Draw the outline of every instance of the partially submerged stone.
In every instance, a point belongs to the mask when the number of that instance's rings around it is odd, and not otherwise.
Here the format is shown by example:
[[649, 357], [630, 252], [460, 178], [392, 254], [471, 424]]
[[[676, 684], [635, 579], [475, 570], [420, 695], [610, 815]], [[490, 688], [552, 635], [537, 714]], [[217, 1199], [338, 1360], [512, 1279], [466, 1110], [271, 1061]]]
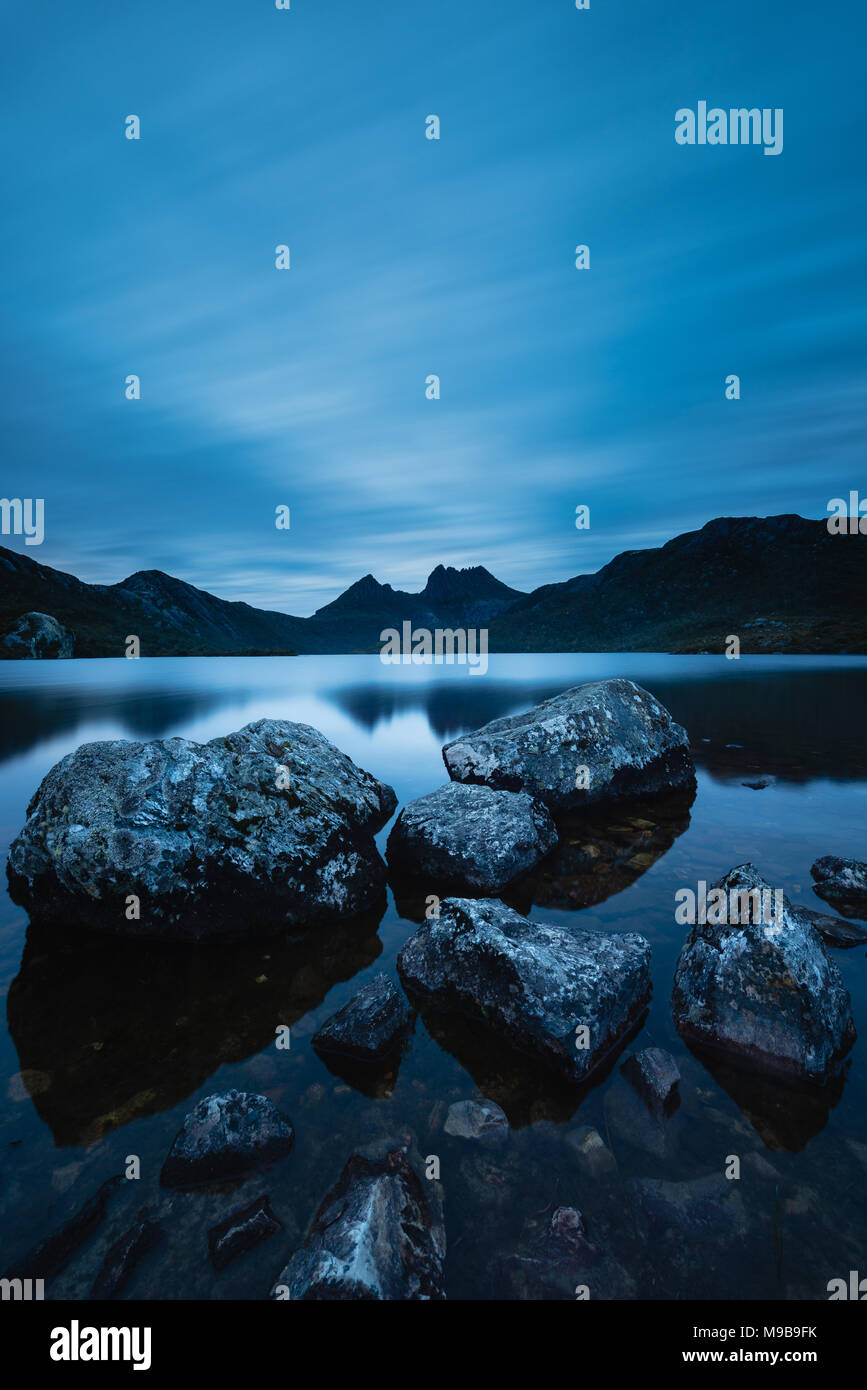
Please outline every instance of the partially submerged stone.
[[[750, 920], [714, 925], [706, 922], [693, 925], [677, 964], [671, 1004], [677, 1031], [688, 1041], [723, 1051], [747, 1064], [795, 1078], [824, 1081], [856, 1039], [850, 999], [837, 968], [807, 917], [783, 898], [780, 921], [753, 920], [754, 912], [740, 913]], [[774, 892], [750, 863], [729, 871], [719, 883], [730, 903], [732, 892]]]
[[361, 1060], [377, 1060], [391, 1052], [411, 1031], [413, 1016], [402, 993], [383, 973], [365, 985], [317, 1031], [312, 1040], [314, 1048], [324, 1053], [333, 1053]]
[[621, 1066], [621, 1071], [652, 1110], [670, 1114], [679, 1101], [676, 1089], [681, 1077], [675, 1060], [667, 1051], [657, 1048], [648, 1048], [630, 1056]]
[[867, 944], [867, 929], [856, 922], [808, 908], [799, 905], [798, 910], [809, 922], [822, 938], [826, 945], [842, 948], [850, 948], [857, 945]]
[[384, 889], [385, 867], [372, 838], [397, 805], [393, 790], [359, 768], [318, 731], [304, 724], [264, 719], [202, 745], [180, 737], [143, 744], [118, 740], [83, 745], [51, 768], [29, 804], [27, 823], [11, 846], [7, 869], [12, 897], [38, 918], [124, 935], [193, 939], [245, 936], [261, 930], [302, 929], [315, 922], [341, 919], [361, 912], [378, 900]]
[[117, 1296], [128, 1282], [142, 1258], [160, 1242], [163, 1233], [158, 1223], [152, 1219], [146, 1209], [141, 1209], [133, 1225], [108, 1249], [91, 1291], [91, 1298], [99, 1300], [109, 1300]]
[[424, 1187], [401, 1149], [394, 1149], [381, 1161], [353, 1154], [332, 1191], [325, 1197], [304, 1243], [281, 1272], [271, 1292], [272, 1298], [293, 1300], [440, 1300], [444, 1298], [443, 1269], [445, 1234], [439, 1215], [432, 1210]]
[[220, 1271], [240, 1256], [275, 1234], [281, 1229], [281, 1224], [274, 1215], [267, 1195], [262, 1195], [234, 1211], [210, 1229], [208, 1233], [209, 1254], [214, 1268]]
[[571, 1082], [584, 1081], [626, 1035], [645, 1009], [650, 990], [650, 945], [637, 933], [614, 936], [571, 930], [526, 919], [497, 900], [449, 898], [442, 902], [439, 917], [427, 921], [410, 939], [398, 956], [398, 968], [405, 985], [437, 1008], [483, 1021], [516, 1049], [528, 1053]]
[[168, 1187], [185, 1187], [238, 1179], [287, 1155], [291, 1150], [294, 1139], [294, 1129], [266, 1096], [231, 1091], [206, 1097], [186, 1117], [172, 1145], [161, 1172], [160, 1183]]
[[547, 808], [526, 793], [496, 790], [489, 787], [452, 782], [405, 805], [389, 835], [387, 857], [392, 870], [424, 881], [495, 894], [532, 870], [557, 842], [557, 833]]
[[694, 768], [687, 733], [649, 692], [627, 679], [611, 679], [570, 689], [521, 714], [495, 720], [475, 732], [464, 734], [443, 747], [443, 758], [452, 780], [514, 791], [525, 791], [559, 815], [601, 801], [657, 792], [694, 781]]
[[828, 902], [843, 916], [867, 919], [867, 862], [825, 855], [811, 866], [811, 874], [816, 881], [813, 891]]

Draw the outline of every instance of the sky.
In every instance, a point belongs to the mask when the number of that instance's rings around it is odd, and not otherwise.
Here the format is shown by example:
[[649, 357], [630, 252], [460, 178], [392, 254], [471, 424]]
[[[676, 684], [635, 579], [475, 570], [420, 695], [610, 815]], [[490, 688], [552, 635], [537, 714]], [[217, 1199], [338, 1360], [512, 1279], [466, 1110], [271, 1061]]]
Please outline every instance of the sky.
[[[306, 616], [368, 572], [396, 587], [418, 591], [435, 564], [482, 565], [521, 590], [597, 569], [622, 550], [655, 546], [718, 515], [827, 514], [828, 499], [867, 487], [864, 465], [865, 272], [867, 239], [863, 96], [867, 14], [856, 1], [742, 0], [680, 7], [644, 0], [487, 0], [290, 0], [148, 0], [148, 4], [1, 3], [0, 88], [3, 158], [0, 495], [45, 499], [45, 541], [37, 548], [5, 535], [1, 543], [90, 582], [115, 583], [137, 569], [160, 568], [223, 597]], [[784, 149], [677, 144], [675, 112], [707, 105], [783, 109]], [[576, 245], [590, 246], [590, 269], [575, 269]], [[125, 399], [128, 375], [140, 376], [141, 400]], [[590, 529], [575, 529], [576, 506], [590, 507]], [[725, 399], [728, 375], [740, 376], [740, 400]], [[275, 268], [277, 246], [290, 246], [290, 269]], [[141, 139], [125, 138], [127, 116], [139, 116]], [[275, 528], [276, 507], [290, 507], [289, 530]], [[440, 400], [426, 399], [426, 378], [440, 377]], [[429, 115], [440, 117], [440, 140], [425, 138]]]

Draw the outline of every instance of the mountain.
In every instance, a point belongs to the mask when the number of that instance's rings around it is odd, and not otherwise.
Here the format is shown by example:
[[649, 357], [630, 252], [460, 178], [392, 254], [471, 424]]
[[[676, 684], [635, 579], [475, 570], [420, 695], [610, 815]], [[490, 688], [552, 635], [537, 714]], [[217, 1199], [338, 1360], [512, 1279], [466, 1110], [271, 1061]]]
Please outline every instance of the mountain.
[[158, 570], [139, 571], [116, 585], [91, 585], [0, 546], [0, 633], [6, 632], [27, 612], [48, 613], [75, 633], [77, 656], [123, 656], [127, 635], [139, 635], [143, 655], [325, 654], [380, 650], [380, 633], [408, 621], [418, 628], [486, 626], [491, 652], [643, 650], [723, 652], [729, 635], [738, 635], [743, 652], [867, 653], [867, 535], [830, 535], [825, 522], [787, 515], [764, 518], [721, 518], [654, 549], [623, 552], [597, 573], [543, 586], [526, 595], [505, 585], [484, 568], [434, 568], [421, 592], [414, 594], [380, 583], [369, 573], [307, 619], [221, 599]]
[[336, 599], [318, 610], [309, 620], [309, 637], [327, 651], [366, 651], [379, 649], [381, 632], [387, 628], [400, 628], [405, 620], [415, 627], [426, 628], [484, 625], [492, 618], [503, 613], [524, 594], [508, 587], [480, 566], [459, 570], [438, 565], [431, 573], [421, 594], [413, 594], [381, 584], [369, 573]]
[[225, 601], [157, 570], [139, 571], [115, 586], [89, 585], [69, 575], [37, 563], [28, 556], [0, 547], [0, 631], [6, 631], [23, 612], [36, 611], [50, 614], [75, 633], [77, 657], [124, 656], [127, 635], [139, 636], [143, 655], [194, 655], [293, 652], [305, 631], [304, 620], [261, 610], [244, 603]]
[[724, 651], [728, 635], [738, 635], [744, 652], [867, 653], [867, 535], [830, 535], [826, 522], [784, 515], [765, 518], [718, 518], [655, 549], [623, 552], [597, 573], [538, 588], [489, 625], [490, 651], [659, 650], [673, 652]]

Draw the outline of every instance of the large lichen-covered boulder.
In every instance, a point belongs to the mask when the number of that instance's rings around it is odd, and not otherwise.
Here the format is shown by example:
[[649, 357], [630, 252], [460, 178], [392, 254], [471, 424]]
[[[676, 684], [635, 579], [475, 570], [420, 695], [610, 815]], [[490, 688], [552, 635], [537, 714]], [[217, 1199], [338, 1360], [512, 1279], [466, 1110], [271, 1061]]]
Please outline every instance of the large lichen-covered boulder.
[[399, 874], [422, 878], [430, 883], [495, 894], [530, 871], [557, 844], [557, 832], [547, 808], [527, 794], [452, 782], [405, 805], [390, 833], [386, 852], [390, 867]]
[[[677, 963], [671, 1005], [677, 1030], [686, 1040], [726, 1054], [743, 1064], [789, 1078], [813, 1082], [825, 1080], [856, 1039], [850, 997], [838, 970], [808, 918], [781, 895], [782, 911], [762, 913], [758, 895], [749, 900], [743, 894], [766, 895], [770, 905], [775, 891], [750, 863], [731, 870], [715, 885], [725, 893], [713, 915], [726, 918], [723, 923], [695, 922]], [[709, 897], [706, 916], [712, 916]]]
[[23, 614], [0, 641], [0, 659], [72, 658], [74, 650], [75, 635], [51, 615], [34, 611]]
[[118, 740], [83, 745], [51, 768], [30, 803], [26, 824], [12, 845], [7, 866], [11, 895], [36, 918], [108, 932], [180, 939], [245, 936], [260, 930], [302, 929], [317, 921], [343, 919], [371, 907], [383, 892], [386, 869], [372, 838], [397, 805], [393, 790], [362, 770], [312, 726], [286, 721], [260, 720], [230, 735], [200, 745], [182, 737], [145, 743]]
[[442, 1300], [445, 1234], [433, 1183], [423, 1186], [402, 1149], [397, 1148], [380, 1160], [353, 1154], [334, 1189], [325, 1197], [302, 1247], [296, 1251], [276, 1281], [270, 1296], [283, 1300]]
[[529, 793], [557, 814], [598, 802], [660, 791], [695, 780], [687, 733], [651, 694], [629, 680], [616, 678], [570, 689], [521, 714], [498, 719], [443, 746], [443, 758], [452, 780]]
[[644, 1011], [650, 992], [650, 945], [640, 934], [606, 935], [569, 929], [526, 919], [497, 900], [449, 898], [442, 902], [439, 917], [428, 920], [409, 940], [398, 956], [398, 969], [406, 987], [442, 1011], [458, 1013], [483, 1022], [517, 1050], [525, 1052], [570, 1082], [581, 1082], [610, 1054]]

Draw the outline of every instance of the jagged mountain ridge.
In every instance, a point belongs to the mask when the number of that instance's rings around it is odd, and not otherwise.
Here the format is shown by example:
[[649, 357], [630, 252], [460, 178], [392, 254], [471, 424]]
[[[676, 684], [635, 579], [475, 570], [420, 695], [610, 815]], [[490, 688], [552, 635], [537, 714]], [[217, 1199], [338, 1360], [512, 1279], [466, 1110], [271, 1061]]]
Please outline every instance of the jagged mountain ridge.
[[655, 549], [622, 552], [598, 572], [539, 587], [528, 595], [509, 587], [481, 566], [459, 570], [437, 565], [418, 595], [392, 588], [368, 574], [307, 619], [223, 599], [155, 569], [139, 571], [115, 585], [91, 585], [34, 561], [31, 557], [0, 547], [0, 632], [8, 631], [25, 611], [47, 612], [76, 634], [76, 656], [123, 656], [128, 634], [139, 635], [144, 655], [317, 654], [379, 650], [381, 630], [410, 621], [417, 627], [487, 626], [490, 651], [549, 651], [612, 650], [723, 651], [728, 634], [739, 635], [742, 651], [867, 652], [867, 535], [830, 535], [824, 522], [791, 515], [766, 518], [718, 518]]

